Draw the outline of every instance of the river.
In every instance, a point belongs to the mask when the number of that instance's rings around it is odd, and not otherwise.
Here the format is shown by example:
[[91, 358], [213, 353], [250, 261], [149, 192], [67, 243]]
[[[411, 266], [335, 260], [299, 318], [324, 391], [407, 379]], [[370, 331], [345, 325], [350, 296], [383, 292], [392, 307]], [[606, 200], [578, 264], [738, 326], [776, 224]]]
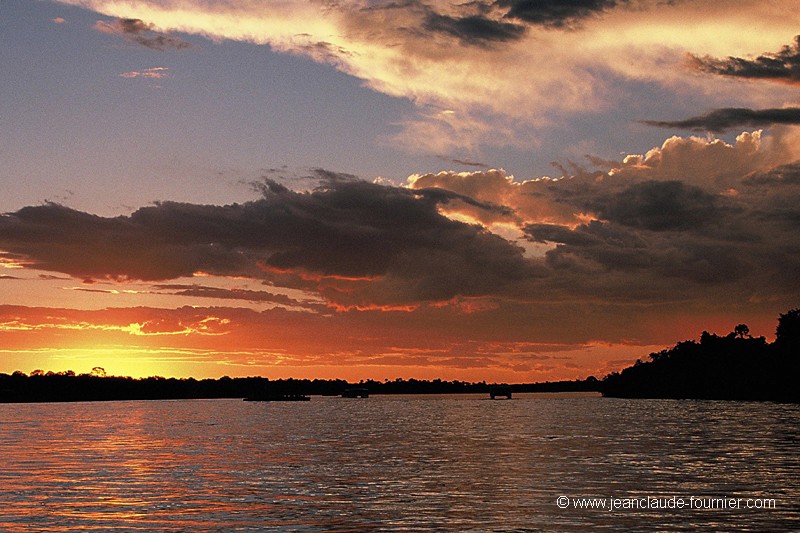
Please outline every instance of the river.
[[292, 532], [451, 531], [611, 531], [800, 530], [800, 406], [774, 403], [612, 399], [583, 394], [522, 394], [511, 400], [490, 400], [481, 395], [375, 396], [368, 399], [313, 397], [311, 402], [243, 402], [239, 400], [201, 400], [18, 404], [0, 404], [0, 532], [124, 531], [195, 532], [260, 531]]

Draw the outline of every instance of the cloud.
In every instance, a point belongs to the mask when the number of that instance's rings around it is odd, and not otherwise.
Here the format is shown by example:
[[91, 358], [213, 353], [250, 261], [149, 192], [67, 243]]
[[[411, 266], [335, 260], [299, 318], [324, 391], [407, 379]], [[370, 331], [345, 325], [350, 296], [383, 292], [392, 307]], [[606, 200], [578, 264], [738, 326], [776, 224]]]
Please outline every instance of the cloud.
[[[165, 3], [152, 0], [63, 0], [127, 22], [111, 23], [108, 30], [129, 37], [141, 37], [146, 31], [181, 32], [220, 41], [233, 40], [269, 46], [271, 51], [305, 56], [362, 80], [366, 88], [414, 103], [415, 111], [397, 122], [401, 129], [391, 140], [395, 146], [436, 154], [458, 149], [478, 151], [482, 145], [527, 147], [543, 140], [551, 127], [564, 123], [564, 118], [602, 112], [665, 89], [721, 94], [725, 86], [713, 77], [693, 75], [685, 65], [686, 54], [715, 56], [734, 47], [744, 53], [763, 50], [796, 31], [798, 20], [792, 0], [765, 3], [754, 0], [742, 0], [735, 10], [706, 3], [687, 2], [590, 0], [532, 2], [527, 0], [455, 3], [442, 0], [308, 2], [304, 0], [219, 2], [192, 0]], [[767, 100], [770, 95], [735, 93], [741, 105]], [[778, 20], [774, 14], [778, 10], [785, 14]], [[158, 39], [153, 46], [168, 47]]]
[[169, 76], [167, 67], [152, 67], [138, 71], [129, 71], [120, 74], [120, 77], [127, 78], [161, 79], [165, 78]]
[[794, 107], [785, 108], [756, 110], [744, 108], [727, 108], [717, 109], [703, 115], [676, 121], [663, 121], [647, 120], [642, 122], [649, 125], [661, 127], [687, 129], [695, 131], [725, 132], [734, 129], [768, 127], [776, 124], [789, 125], [800, 125], [800, 108]]
[[[776, 144], [770, 148], [752, 143], [755, 138], [742, 135], [737, 146], [710, 140], [674, 138], [647, 156], [632, 156], [598, 182], [582, 183], [583, 187], [556, 191], [552, 200], [566, 203], [591, 215], [590, 220], [575, 226], [552, 223], [530, 223], [522, 228], [532, 241], [552, 246], [544, 255], [552, 275], [547, 279], [560, 285], [572, 281], [571, 294], [593, 298], [638, 301], [684, 300], [698, 305], [701, 298], [711, 298], [716, 306], [723, 300], [739, 306], [742, 302], [791, 301], [800, 294], [800, 284], [789, 274], [800, 267], [800, 239], [794, 229], [800, 217], [800, 180], [797, 176], [797, 163], [769, 166], [787, 155]], [[705, 168], [712, 161], [719, 174], [705, 177], [696, 170]], [[723, 153], [732, 159], [726, 168]]]
[[[403, 187], [382, 186], [319, 168], [313, 173], [320, 186], [307, 192], [294, 191], [271, 180], [260, 183], [261, 197], [246, 203], [223, 206], [162, 202], [119, 217], [101, 217], [49, 203], [0, 216], [0, 247], [15, 264], [86, 278], [173, 280], [199, 271], [269, 283], [263, 290], [230, 289], [176, 281], [156, 284], [153, 293], [183, 298], [217, 298], [221, 305], [207, 308], [158, 309], [143, 307], [78, 311], [0, 306], [0, 331], [6, 351], [29, 349], [34, 341], [55, 346], [155, 345], [178, 360], [212, 353], [241, 368], [334, 375], [348, 367], [361, 376], [373, 372], [479, 377], [488, 371], [516, 379], [583, 377], [617, 369], [621, 354], [639, 357], [654, 345], [697, 336], [700, 326], [723, 334], [745, 319], [756, 334], [772, 335], [776, 313], [798, 306], [800, 261], [800, 162], [793, 151], [797, 134], [787, 130], [780, 134], [742, 133], [734, 144], [711, 138], [673, 137], [643, 154], [633, 154], [620, 161], [603, 160], [600, 171], [574, 167], [572, 175], [520, 181], [499, 170], [414, 175]], [[513, 228], [541, 253], [530, 256], [500, 229]], [[245, 308], [244, 301], [275, 304], [261, 312]], [[302, 289], [309, 298], [282, 296], [283, 288]]]
[[[630, 306], [679, 300], [703, 307], [710, 301], [787, 298], [799, 288], [793, 274], [800, 266], [800, 242], [794, 227], [800, 218], [800, 185], [792, 150], [794, 137], [766, 136], [757, 132], [741, 134], [733, 145], [715, 139], [673, 137], [643, 155], [629, 155], [622, 161], [604, 161], [604, 170], [584, 171], [577, 167], [575, 175], [518, 182], [501, 170], [413, 175], [404, 188], [374, 184], [318, 168], [314, 173], [321, 185], [308, 192], [295, 192], [271, 180], [260, 183], [262, 197], [251, 202], [221, 206], [163, 202], [114, 219], [100, 217], [53, 204], [25, 208], [0, 217], [0, 248], [23, 260], [26, 266], [87, 279], [171, 280], [201, 272], [223, 276], [239, 276], [312, 293], [335, 309], [417, 311], [439, 305], [464, 315], [510, 317], [510, 304], [554, 306], [579, 301]], [[203, 286], [165, 284], [160, 287], [177, 295], [260, 301], [310, 309], [309, 304], [266, 291], [229, 290]]]
[[446, 161], [457, 165], [469, 167], [476, 167], [485, 169], [489, 170], [490, 165], [480, 162], [469, 159], [465, 159], [451, 158], [443, 155], [439, 155], [438, 158], [444, 161]]
[[243, 289], [233, 289], [205, 286], [194, 284], [159, 284], [153, 286], [153, 290], [158, 291], [167, 291], [174, 295], [195, 298], [214, 298], [228, 300], [239, 300], [251, 302], [270, 303], [292, 307], [306, 307], [309, 305], [282, 294], [277, 294], [266, 291], [258, 291]]
[[538, 249], [548, 273], [519, 287], [518, 297], [552, 303], [556, 301], [617, 302], [621, 306], [639, 303], [684, 301], [684, 305], [716, 305], [723, 300], [730, 302], [780, 300], [790, 301], [800, 288], [797, 281], [790, 280], [792, 270], [800, 267], [800, 240], [792, 227], [799, 220], [800, 182], [797, 170], [796, 134], [788, 130], [767, 136], [760, 132], [742, 133], [732, 145], [719, 139], [675, 136], [644, 154], [626, 156], [623, 161], [601, 161], [602, 170], [585, 170], [576, 165], [574, 175], [519, 181], [500, 170], [416, 175], [409, 178], [407, 187], [438, 187], [508, 208], [508, 213], [480, 212], [454, 202], [440, 208], [449, 216], [473, 218], [492, 230], [507, 225], [517, 226]]
[[[748, 310], [763, 310], [772, 329], [776, 313], [798, 305], [800, 261], [800, 169], [796, 128], [777, 128], [770, 133], [744, 132], [731, 143], [708, 137], [671, 137], [643, 154], [630, 154], [620, 161], [589, 159], [600, 169], [568, 168], [571, 174], [519, 181], [501, 169], [412, 175], [402, 187], [375, 184], [319, 168], [312, 172], [319, 186], [303, 193], [269, 180], [259, 183], [260, 197], [249, 202], [221, 206], [162, 202], [119, 217], [101, 217], [52, 204], [28, 207], [0, 216], [0, 250], [17, 265], [93, 280], [158, 280], [157, 291], [175, 296], [271, 303], [307, 326], [319, 324], [304, 316], [336, 319], [326, 333], [391, 331], [392, 342], [351, 338], [342, 350], [358, 349], [359, 342], [370, 345], [372, 358], [405, 337], [410, 346], [439, 328], [438, 343], [454, 343], [465, 338], [483, 342], [506, 340], [573, 343], [599, 340], [618, 343], [658, 337], [674, 343], [676, 332], [662, 330], [665, 316], [743, 315]], [[264, 290], [232, 290], [170, 281], [200, 272], [266, 282]], [[300, 289], [308, 297], [283, 297], [284, 289]], [[250, 339], [264, 339], [266, 334], [254, 326]], [[307, 343], [296, 329], [291, 343]]]
[[498, 0], [497, 5], [508, 9], [506, 17], [521, 20], [533, 24], [559, 28], [572, 25], [582, 19], [597, 15], [627, 1], [621, 2], [617, 0], [571, 0], [567, 1], [559, 0]]
[[127, 40], [156, 51], [164, 51], [169, 49], [178, 50], [188, 49], [194, 45], [179, 38], [155, 31], [155, 25], [146, 23], [139, 19], [121, 18], [110, 22], [106, 21], [97, 21], [94, 28], [99, 31], [106, 34], [119, 36]]
[[[411, 175], [405, 186], [412, 188], [438, 188], [455, 192], [483, 203], [506, 207], [506, 211], [477, 209], [455, 202], [442, 206], [442, 211], [461, 213], [488, 226], [494, 223], [529, 224], [556, 224], [574, 227], [602, 214], [620, 203], [615, 195], [629, 187], [646, 182], [680, 182], [666, 186], [675, 188], [674, 192], [685, 193], [695, 187], [714, 196], [739, 185], [743, 176], [764, 171], [790, 162], [799, 157], [797, 134], [789, 131], [767, 135], [758, 131], [741, 133], [732, 144], [719, 139], [674, 136], [643, 154], [630, 154], [621, 161], [589, 159], [590, 163], [600, 165], [601, 169], [585, 169], [577, 165], [572, 169], [561, 169], [566, 173], [556, 178], [544, 177], [519, 181], [501, 169], [466, 172], [445, 172]], [[667, 198], [670, 194], [660, 185], [652, 186], [644, 184], [629, 190], [627, 194], [655, 195], [663, 192]]]
[[479, 209], [457, 202], [452, 202], [441, 208], [448, 212], [459, 212], [485, 224], [500, 223], [556, 222], [566, 224], [575, 223], [577, 213], [574, 206], [552, 200], [552, 190], [559, 187], [553, 179], [545, 178], [522, 181], [516, 181], [501, 168], [484, 171], [464, 172], [457, 173], [445, 171], [437, 173], [419, 174], [410, 176], [407, 181], [407, 186], [413, 189], [437, 188], [456, 192], [463, 196], [494, 205], [507, 207], [506, 211]]
[[[408, 314], [395, 315], [391, 321], [380, 313], [342, 313], [331, 316], [274, 309], [258, 312], [249, 309], [224, 307], [160, 309], [146, 307], [81, 310], [0, 305], [0, 351], [5, 359], [20, 354], [39, 354], [37, 367], [58, 368], [66, 358], [73, 364], [85, 363], [88, 369], [101, 363], [110, 373], [120, 373], [120, 365], [129, 370], [153, 372], [154, 359], [169, 362], [166, 369], [174, 376], [178, 368], [195, 377], [226, 373], [239, 366], [243, 375], [259, 374], [278, 377], [305, 375], [351, 379], [396, 377], [399, 373], [419, 377], [479, 380], [502, 371], [504, 380], [529, 381], [543, 376], [563, 378], [585, 377], [586, 365], [579, 370], [559, 368], [574, 362], [572, 351], [592, 349], [589, 345], [547, 344], [532, 339], [540, 335], [539, 326], [522, 316], [515, 324], [525, 324], [525, 329], [513, 336], [521, 340], [509, 340], [509, 324], [488, 324], [472, 315], [456, 315], [446, 308], [426, 309], [415, 319]], [[630, 351], [630, 347], [622, 346], [613, 351], [614, 358]], [[191, 363], [201, 363], [205, 366], [187, 370]], [[476, 369], [471, 373], [461, 373], [468, 369]]]
[[632, 185], [624, 190], [605, 198], [596, 198], [587, 207], [606, 220], [616, 222], [625, 226], [656, 231], [679, 231], [696, 230], [720, 217], [717, 196], [710, 194], [695, 186], [687, 185], [680, 181], [647, 181]]
[[67, 276], [62, 276], [46, 274], [39, 274], [37, 279], [44, 280], [60, 280], [64, 281], [72, 279], [71, 278]]
[[[755, 222], [755, 213], [750, 212], [737, 219], [723, 218], [717, 223], [732, 222], [739, 231], [716, 234], [709, 232], [689, 232], [673, 233], [636, 231], [613, 223], [595, 221], [572, 230], [548, 233], [539, 227], [529, 227], [530, 234], [537, 238], [555, 238], [558, 245], [547, 253], [547, 262], [555, 269], [573, 273], [575, 278], [595, 276], [591, 291], [594, 297], [634, 301], [685, 301], [687, 306], [701, 306], [697, 298], [715, 298], [709, 305], [741, 305], [749, 300], [768, 299], [794, 299], [780, 294], [797, 295], [800, 286], [788, 278], [788, 273], [800, 264], [787, 250], [798, 250], [798, 239], [784, 230], [775, 235], [768, 231], [771, 225], [761, 224], [756, 232], [743, 221]], [[778, 241], [771, 244], [765, 242], [770, 237]]]
[[[502, 292], [509, 284], [535, 274], [535, 269], [524, 259], [520, 248], [477, 226], [448, 219], [437, 208], [461, 197], [452, 192], [439, 190], [412, 190], [377, 185], [319, 170], [323, 180], [321, 187], [308, 193], [293, 192], [273, 182], [265, 182], [262, 199], [242, 204], [211, 206], [166, 202], [140, 209], [127, 217], [103, 218], [53, 204], [25, 208], [0, 218], [0, 248], [29, 258], [35, 268], [65, 273], [79, 278], [161, 280], [173, 279], [199, 272], [278, 280], [288, 286], [312, 288], [338, 305], [405, 305], [427, 300], [446, 300], [458, 295], [472, 296]], [[478, 207], [479, 203], [470, 199], [461, 201]]]
[[742, 180], [742, 192], [758, 200], [758, 207], [755, 214], [760, 224], [773, 224], [778, 227], [778, 232], [787, 231], [795, 227], [800, 220], [800, 209], [797, 204], [800, 199], [800, 161], [773, 168], [767, 171], [754, 173], [747, 176]]
[[730, 56], [725, 59], [720, 59], [709, 56], [700, 57], [695, 55], [690, 55], [692, 66], [700, 71], [723, 76], [748, 79], [757, 79], [781, 82], [791, 84], [800, 84], [800, 35], [796, 35], [792, 45], [783, 46], [779, 52], [760, 55], [754, 59], [748, 59]]
[[664, 141], [662, 145], [651, 149], [644, 154], [630, 154], [608, 171], [614, 182], [626, 186], [631, 183], [651, 180], [664, 181], [677, 180], [687, 182], [714, 193], [719, 193], [737, 185], [744, 175], [754, 172], [761, 172], [777, 166], [789, 163], [800, 157], [797, 147], [797, 133], [790, 130], [782, 130], [766, 136], [760, 131], [740, 133], [732, 144], [719, 139], [710, 138], [673, 136]]
[[472, 15], [461, 17], [454, 17], [430, 12], [426, 17], [423, 23], [423, 28], [428, 31], [437, 32], [455, 37], [466, 44], [487, 45], [494, 42], [505, 42], [521, 39], [525, 32], [525, 27], [517, 24], [495, 20], [479, 15]]
[[793, 164], [781, 165], [764, 172], [755, 173], [744, 178], [743, 183], [748, 186], [800, 186], [800, 163], [791, 163]]
[[[95, 293], [100, 294], [120, 294], [121, 291], [114, 289], [98, 289], [83, 287], [65, 287], [65, 289], [83, 292]], [[135, 291], [131, 291], [128, 293], [132, 293]]]
[[121, 333], [133, 336], [185, 336], [190, 335], [213, 336], [225, 335], [229, 333], [227, 327], [229, 320], [213, 316], [201, 316], [189, 321], [184, 319], [175, 321], [161, 317], [125, 324], [117, 323], [107, 320], [85, 320], [77, 321], [68, 316], [46, 316], [44, 320], [28, 319], [17, 317], [1, 317], [6, 319], [0, 323], [0, 333], [20, 331], [49, 331], [58, 333], [62, 330], [84, 332], [99, 332]]

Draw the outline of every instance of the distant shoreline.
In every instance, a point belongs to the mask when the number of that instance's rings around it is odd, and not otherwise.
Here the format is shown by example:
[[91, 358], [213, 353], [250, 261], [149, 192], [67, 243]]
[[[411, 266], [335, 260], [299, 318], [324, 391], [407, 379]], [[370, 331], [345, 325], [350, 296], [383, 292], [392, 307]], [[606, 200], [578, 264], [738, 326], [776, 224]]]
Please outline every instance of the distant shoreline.
[[[306, 395], [323, 396], [340, 396], [347, 388], [358, 387], [367, 389], [370, 394], [384, 395], [401, 394], [454, 394], [473, 393], [488, 394], [494, 383], [411, 379], [379, 382], [370, 380], [352, 383], [342, 380], [279, 379], [275, 380], [259, 377], [205, 379], [152, 377], [135, 379], [130, 377], [102, 376], [67, 372], [55, 373], [34, 373], [30, 376], [18, 371], [11, 374], [0, 374], [0, 403], [29, 403], [95, 401], [154, 400], [244, 398], [256, 396]], [[583, 380], [514, 384], [510, 386], [513, 393], [554, 392], [600, 392], [600, 381], [591, 377]]]

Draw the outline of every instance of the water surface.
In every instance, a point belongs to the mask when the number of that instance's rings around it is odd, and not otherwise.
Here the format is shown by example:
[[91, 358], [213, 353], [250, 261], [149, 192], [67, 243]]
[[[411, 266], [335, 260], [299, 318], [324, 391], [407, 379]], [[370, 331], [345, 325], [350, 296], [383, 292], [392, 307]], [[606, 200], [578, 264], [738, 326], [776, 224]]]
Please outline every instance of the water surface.
[[[245, 402], [234, 400], [156, 401], [0, 405], [0, 531], [304, 531], [566, 531], [607, 530], [664, 531], [708, 529], [781, 530], [800, 529], [800, 406], [769, 403], [615, 399], [532, 394], [495, 402], [480, 396], [378, 396], [367, 399], [313, 398], [311, 402]], [[584, 497], [626, 499], [712, 497], [774, 500], [774, 509], [576, 509], [573, 499]], [[567, 509], [557, 506], [558, 496], [569, 497]]]

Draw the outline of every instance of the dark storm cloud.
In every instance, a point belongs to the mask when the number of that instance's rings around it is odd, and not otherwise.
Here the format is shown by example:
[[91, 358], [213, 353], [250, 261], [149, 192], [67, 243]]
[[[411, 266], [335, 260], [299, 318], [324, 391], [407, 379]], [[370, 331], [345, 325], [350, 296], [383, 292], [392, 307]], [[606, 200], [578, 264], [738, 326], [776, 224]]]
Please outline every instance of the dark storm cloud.
[[525, 227], [525, 231], [533, 242], [550, 242], [574, 246], [584, 247], [595, 246], [602, 243], [613, 241], [618, 247], [631, 249], [646, 247], [646, 242], [635, 234], [625, 230], [614, 230], [612, 226], [597, 221], [593, 221], [585, 225], [579, 226], [580, 231], [571, 229], [565, 226], [550, 224], [530, 224]]
[[580, 195], [559, 195], [558, 199], [595, 214], [599, 219], [572, 227], [543, 223], [527, 225], [524, 229], [530, 241], [555, 245], [544, 255], [553, 275], [550, 282], [572, 283], [574, 294], [605, 295], [610, 298], [628, 297], [640, 301], [676, 298], [695, 299], [704, 293], [719, 299], [721, 289], [743, 296], [788, 294], [800, 289], [796, 273], [800, 267], [800, 237], [796, 230], [800, 216], [800, 166], [796, 163], [745, 177], [728, 195], [712, 194], [688, 183], [676, 181], [646, 181], [628, 185], [615, 192], [596, 188]]
[[[492, 304], [557, 302], [646, 303], [685, 301], [703, 302], [710, 298], [770, 298], [800, 290], [800, 233], [800, 163], [747, 174], [716, 188], [688, 165], [678, 165], [686, 175], [681, 181], [645, 179], [650, 168], [641, 164], [601, 179], [591, 175], [506, 186], [520, 189], [517, 195], [477, 194], [484, 189], [496, 192], [506, 179], [492, 181], [483, 172], [457, 193], [443, 187], [459, 185], [443, 176], [418, 189], [383, 186], [317, 168], [313, 174], [322, 185], [309, 192], [297, 192], [269, 179], [258, 184], [262, 197], [248, 203], [218, 206], [165, 202], [137, 210], [129, 216], [103, 218], [49, 203], [0, 216], [0, 248], [28, 266], [91, 280], [112, 279], [171, 280], [198, 272], [247, 277], [316, 294], [337, 309], [367, 308], [422, 309], [426, 302], [474, 302], [476, 310], [490, 297]], [[450, 219], [441, 213], [489, 213], [489, 219], [512, 220], [524, 209], [545, 215], [521, 227], [530, 242], [546, 243], [528, 258], [522, 248], [480, 227]], [[234, 299], [316, 309], [317, 305], [266, 291], [234, 290], [183, 284], [161, 284], [155, 290], [188, 297]], [[551, 204], [568, 213], [584, 214], [569, 225], [543, 208]], [[479, 201], [463, 193], [468, 190], [485, 199], [507, 198], [515, 208]]]
[[646, 181], [631, 186], [607, 199], [592, 202], [594, 210], [603, 218], [626, 226], [656, 231], [684, 231], [698, 228], [717, 218], [719, 214], [716, 207], [715, 197], [699, 188], [677, 181]]
[[179, 38], [158, 32], [154, 29], [154, 25], [146, 23], [139, 19], [117, 19], [111, 22], [98, 21], [95, 27], [100, 31], [106, 33], [119, 35], [133, 42], [151, 49], [159, 51], [164, 51], [170, 49], [180, 50], [192, 47], [190, 43]]
[[724, 132], [729, 130], [749, 127], [754, 128], [765, 127], [776, 124], [793, 125], [800, 124], [800, 108], [793, 107], [789, 108], [782, 108], [755, 110], [744, 108], [725, 108], [714, 110], [704, 115], [676, 121], [661, 121], [647, 120], [642, 123], [654, 126], [670, 128], [688, 129], [695, 131]]
[[543, 254], [548, 276], [519, 287], [518, 297], [545, 300], [657, 302], [680, 300], [700, 302], [720, 298], [721, 286], [733, 297], [770, 297], [800, 287], [799, 282], [788, 279], [800, 262], [800, 235], [796, 230], [800, 199], [789, 183], [797, 178], [797, 168], [787, 166], [756, 174], [753, 169], [760, 156], [760, 135], [740, 135], [735, 146], [716, 140], [670, 138], [663, 146], [641, 157], [626, 157], [626, 162], [605, 162], [613, 170], [600, 173], [581, 171], [568, 177], [512, 182], [499, 172], [447, 173], [415, 176], [413, 186], [444, 187], [514, 206], [513, 216], [499, 221], [516, 220], [535, 246], [529, 246], [533, 256]]
[[497, 0], [496, 5], [508, 9], [506, 16], [532, 24], [559, 28], [571, 25], [581, 20], [603, 12], [614, 7], [623, 2], [619, 0]]
[[560, 245], [546, 254], [548, 264], [555, 269], [586, 273], [597, 272], [603, 269], [629, 272], [642, 269], [650, 264], [648, 242], [633, 232], [614, 225], [597, 221], [593, 221], [573, 229], [545, 224], [537, 224], [526, 226], [525, 231], [535, 241], [556, 243]]
[[[274, 182], [265, 182], [262, 199], [242, 204], [215, 206], [167, 202], [140, 209], [128, 216], [104, 218], [53, 204], [30, 207], [0, 217], [0, 249], [25, 256], [34, 267], [90, 279], [168, 280], [202, 271], [213, 274], [257, 277], [297, 275], [298, 279], [343, 278], [364, 284], [362, 292], [337, 287], [335, 280], [325, 284], [326, 296], [355, 305], [376, 302], [399, 304], [423, 300], [447, 299], [459, 295], [489, 295], [533, 274], [535, 269], [524, 259], [521, 249], [477, 226], [451, 220], [438, 213], [439, 206], [461, 196], [442, 190], [413, 190], [377, 185], [319, 171], [325, 180], [319, 188], [309, 193], [293, 192]], [[358, 300], [368, 292], [367, 301]]]
[[[148, 280], [166, 279], [187, 275], [203, 267], [215, 272], [235, 272], [242, 268], [242, 258], [234, 255], [202, 236], [188, 237], [193, 230], [189, 225], [198, 221], [187, 221], [187, 225], [167, 226], [176, 222], [169, 217], [179, 204], [168, 204], [140, 210], [129, 217], [103, 218], [51, 203], [27, 208], [0, 217], [0, 240], [4, 249], [13, 250], [31, 259], [38, 268], [88, 278], [128, 278]], [[187, 209], [196, 208], [193, 214], [197, 218], [210, 215], [204, 206], [186, 206]], [[212, 207], [211, 217], [221, 215], [214, 210], [226, 210]], [[154, 215], [154, 211], [162, 214], [159, 221]]]
[[513, 42], [523, 38], [531, 26], [554, 28], [572, 28], [577, 26], [581, 20], [594, 16], [623, 3], [627, 4], [629, 0], [477, 0], [449, 5], [449, 12], [443, 12], [421, 0], [409, 0], [400, 2], [392, 2], [370, 6], [361, 10], [374, 12], [396, 10], [418, 17], [418, 22], [403, 27], [404, 31], [423, 38], [436, 34], [451, 36], [464, 44], [488, 47], [498, 43]]
[[754, 59], [748, 59], [737, 57], [729, 57], [725, 59], [714, 58], [709, 56], [701, 57], [691, 55], [692, 65], [700, 71], [718, 75], [749, 79], [762, 79], [794, 84], [800, 83], [800, 35], [797, 35], [793, 44], [785, 46], [777, 53], [766, 53]]
[[424, 37], [434, 34], [441, 34], [456, 38], [464, 44], [482, 46], [490, 46], [494, 43], [499, 43], [519, 40], [525, 35], [526, 26], [496, 18], [491, 17], [492, 6], [480, 2], [468, 2], [452, 6], [457, 12], [450, 14], [442, 14], [429, 5], [419, 0], [410, 0], [402, 3], [394, 2], [368, 7], [364, 11], [379, 11], [400, 10], [407, 13], [412, 13], [420, 19], [416, 26], [404, 28], [410, 33]]
[[481, 15], [470, 15], [462, 17], [454, 17], [430, 12], [424, 20], [423, 27], [426, 31], [441, 33], [452, 36], [467, 44], [484, 45], [496, 42], [504, 42], [518, 40], [525, 34], [525, 27], [517, 24], [494, 20]]
[[780, 166], [769, 170], [769, 171], [751, 174], [743, 179], [743, 184], [750, 186], [800, 186], [800, 162]]
[[779, 229], [796, 232], [797, 225], [800, 221], [800, 161], [792, 164], [780, 166], [765, 172], [757, 173], [746, 177], [743, 181], [746, 193], [760, 199], [755, 214], [759, 221], [776, 223]]
[[[553, 269], [597, 277], [591, 285], [598, 291], [613, 280], [615, 292], [621, 290], [640, 297], [646, 294], [665, 281], [677, 278], [699, 285], [718, 285], [736, 281], [747, 274], [747, 266], [741, 259], [738, 243], [724, 241], [690, 233], [686, 234], [644, 233], [609, 222], [591, 221], [572, 230], [538, 225], [527, 226], [526, 231], [533, 240], [554, 242], [559, 245], [546, 253], [546, 261]], [[676, 294], [682, 292], [682, 287], [670, 282], [669, 290]], [[614, 279], [619, 273], [625, 277]], [[670, 294], [659, 294], [660, 299]]]

